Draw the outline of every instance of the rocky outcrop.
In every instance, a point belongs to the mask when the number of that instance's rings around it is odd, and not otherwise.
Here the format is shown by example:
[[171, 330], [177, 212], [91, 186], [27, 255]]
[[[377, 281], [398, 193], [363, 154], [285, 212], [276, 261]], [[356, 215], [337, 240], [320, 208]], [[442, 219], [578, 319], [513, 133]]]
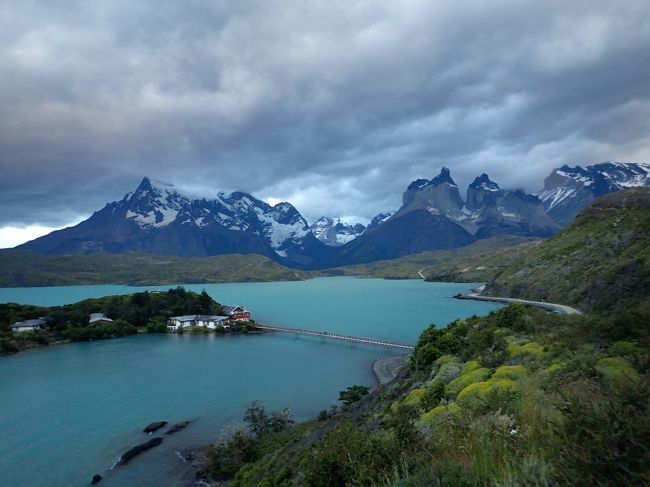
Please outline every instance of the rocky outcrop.
[[138, 445], [128, 450], [122, 454], [115, 467], [119, 466], [124, 465], [129, 462], [134, 458], [139, 455], [145, 451], [158, 446], [163, 442], [163, 437], [154, 437], [144, 443]]

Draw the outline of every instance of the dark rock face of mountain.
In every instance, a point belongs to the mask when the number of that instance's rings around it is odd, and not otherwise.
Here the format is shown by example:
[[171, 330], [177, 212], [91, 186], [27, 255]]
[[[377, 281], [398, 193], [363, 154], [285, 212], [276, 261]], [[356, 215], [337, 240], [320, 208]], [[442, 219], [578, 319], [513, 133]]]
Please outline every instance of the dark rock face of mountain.
[[403, 195], [403, 207], [396, 213], [395, 217], [401, 216], [411, 211], [422, 209], [426, 209], [440, 215], [445, 216], [455, 215], [462, 210], [464, 203], [460, 195], [458, 187], [451, 177], [449, 169], [443, 167], [439, 175], [430, 180], [419, 179], [411, 183]]
[[363, 225], [358, 223], [353, 225], [344, 223], [337, 217], [323, 217], [314, 222], [309, 228], [313, 235], [324, 244], [332, 246], [340, 246], [353, 240], [362, 234], [367, 228]]
[[496, 235], [505, 234], [542, 237], [547, 237], [557, 232], [561, 228], [546, 212], [542, 203], [536, 196], [527, 194], [520, 190], [505, 192], [497, 198], [494, 204], [484, 206], [478, 214], [476, 221], [478, 229], [475, 235], [477, 239], [489, 238]]
[[301, 267], [309, 267], [329, 258], [332, 250], [314, 237], [299, 212], [290, 203], [280, 203], [272, 207], [246, 193], [236, 192], [229, 195], [219, 194], [212, 200], [191, 198], [176, 191], [173, 186], [154, 182], [145, 177], [136, 190], [117, 202], [110, 203], [87, 220], [73, 227], [57, 231], [20, 246], [22, 248], [48, 254], [105, 252], [118, 253], [137, 251], [191, 257], [236, 253], [265, 255], [281, 263]]
[[561, 228], [547, 214], [542, 203], [536, 196], [527, 194], [522, 191], [504, 191], [485, 174], [476, 178], [468, 188], [467, 205], [463, 200], [448, 168], [442, 168], [440, 174], [431, 180], [419, 179], [410, 184], [403, 196], [403, 205], [396, 213], [377, 226], [370, 225], [362, 236], [341, 248], [341, 252], [335, 259], [336, 266], [397, 257], [421, 251], [461, 247], [476, 240], [503, 234], [510, 234], [526, 236], [549, 236]]
[[561, 228], [546, 212], [541, 201], [534, 195], [527, 194], [521, 190], [509, 191], [504, 191], [484, 173], [473, 181], [468, 188], [467, 195], [467, 209], [470, 213], [469, 219], [476, 225], [474, 234], [477, 239], [487, 238], [501, 234], [508, 234], [543, 237], [550, 236]]
[[366, 228], [366, 231], [370, 231], [377, 227], [383, 223], [391, 217], [396, 212], [391, 211], [385, 212], [380, 213], [372, 218], [371, 221]]
[[487, 174], [483, 173], [482, 175], [476, 178], [469, 186], [467, 192], [467, 201], [466, 205], [469, 210], [473, 212], [479, 211], [486, 206], [496, 206], [499, 197], [502, 197], [504, 193], [500, 188], [498, 184], [490, 180]]
[[399, 217], [395, 216], [379, 226], [340, 248], [340, 253], [331, 264], [338, 265], [344, 265], [389, 259], [428, 250], [455, 248], [469, 244], [475, 239], [461, 227], [444, 216], [434, 214], [424, 209], [418, 209], [409, 212]]
[[563, 226], [571, 223], [577, 214], [591, 201], [605, 194], [620, 191], [628, 188], [650, 186], [650, 166], [636, 163], [620, 163], [604, 162], [584, 167], [578, 166], [572, 167], [565, 165], [555, 170], [544, 180], [544, 189], [538, 193], [547, 211], [557, 222]]

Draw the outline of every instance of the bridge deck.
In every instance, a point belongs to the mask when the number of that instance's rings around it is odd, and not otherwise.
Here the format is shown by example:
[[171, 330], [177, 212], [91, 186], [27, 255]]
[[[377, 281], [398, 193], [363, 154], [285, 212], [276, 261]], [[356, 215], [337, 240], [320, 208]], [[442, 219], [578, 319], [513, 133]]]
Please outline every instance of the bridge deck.
[[314, 336], [324, 338], [363, 344], [381, 346], [406, 350], [413, 350], [414, 346], [413, 345], [389, 341], [377, 339], [325, 332], [320, 332], [295, 328], [270, 326], [268, 325], [258, 325], [254, 328], [265, 331], [288, 333], [310, 336]]

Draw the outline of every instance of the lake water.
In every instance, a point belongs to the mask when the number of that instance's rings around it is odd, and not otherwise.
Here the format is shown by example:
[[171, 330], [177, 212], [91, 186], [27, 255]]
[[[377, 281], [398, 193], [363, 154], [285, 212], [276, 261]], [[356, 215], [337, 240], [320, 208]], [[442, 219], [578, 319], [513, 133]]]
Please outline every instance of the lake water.
[[[0, 486], [86, 486], [95, 472], [106, 476], [101, 486], [157, 485], [161, 486], [188, 485], [190, 473], [174, 452], [184, 447], [207, 444], [238, 424], [248, 403], [260, 399], [269, 409], [291, 408], [297, 420], [310, 418], [337, 401], [339, 391], [352, 384], [374, 385], [371, 362], [396, 353], [382, 348], [325, 341], [315, 338], [276, 335], [234, 336], [195, 336], [183, 335], [141, 335], [112, 340], [69, 344], [24, 352], [0, 359]], [[453, 300], [452, 295], [469, 290], [474, 285], [345, 278], [327, 278], [298, 282], [197, 285], [184, 286], [195, 291], [205, 290], [222, 304], [244, 304], [252, 310], [255, 319], [265, 323], [344, 333], [415, 343], [419, 334], [432, 321], [441, 326], [457, 318], [485, 314], [500, 306], [490, 303]], [[129, 293], [144, 289], [167, 289], [170, 285], [141, 288], [122, 286], [74, 286], [70, 287], [0, 289], [0, 302], [15, 302], [50, 306], [74, 302], [89, 297]], [[164, 419], [171, 422], [193, 419], [188, 429], [166, 438], [162, 445], [141, 455], [126, 466], [108, 471], [123, 451], [148, 439], [140, 430], [150, 422]]]

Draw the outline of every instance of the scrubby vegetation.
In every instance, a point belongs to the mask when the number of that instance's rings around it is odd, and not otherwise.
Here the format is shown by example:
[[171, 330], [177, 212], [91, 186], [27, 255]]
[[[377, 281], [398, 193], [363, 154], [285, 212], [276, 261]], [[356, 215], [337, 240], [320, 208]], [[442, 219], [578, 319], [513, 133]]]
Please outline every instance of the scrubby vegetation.
[[639, 188], [623, 192], [606, 195], [587, 206], [571, 225], [550, 239], [520, 255], [488, 285], [488, 294], [557, 302], [576, 306], [580, 309], [609, 313], [614, 308], [626, 309], [634, 305], [636, 300], [646, 299], [650, 293], [650, 188]]
[[[110, 338], [136, 333], [139, 327], [150, 332], [166, 331], [166, 322], [169, 316], [193, 314], [218, 314], [220, 307], [205, 291], [200, 294], [186, 291], [182, 286], [165, 292], [144, 292], [126, 295], [88, 299], [74, 304], [52, 307], [41, 307], [12, 303], [0, 304], [0, 353], [12, 353], [30, 347], [46, 345], [54, 341], [68, 340], [81, 341]], [[11, 332], [11, 323], [39, 317], [48, 318], [44, 329], [34, 332]], [[89, 324], [90, 313], [103, 313], [114, 321]]]
[[[285, 431], [255, 435], [259, 446], [253, 455], [240, 454], [237, 466], [218, 479], [230, 479], [234, 486], [405, 486], [647, 485], [650, 480], [650, 303], [646, 302], [623, 317], [591, 316], [560, 316], [515, 304], [486, 316], [457, 321], [442, 329], [431, 327], [423, 333], [410, 360], [410, 366], [394, 384], [377, 389], [371, 395], [334, 414], [323, 414], [316, 420]], [[207, 474], [223, 452], [212, 447]]]

